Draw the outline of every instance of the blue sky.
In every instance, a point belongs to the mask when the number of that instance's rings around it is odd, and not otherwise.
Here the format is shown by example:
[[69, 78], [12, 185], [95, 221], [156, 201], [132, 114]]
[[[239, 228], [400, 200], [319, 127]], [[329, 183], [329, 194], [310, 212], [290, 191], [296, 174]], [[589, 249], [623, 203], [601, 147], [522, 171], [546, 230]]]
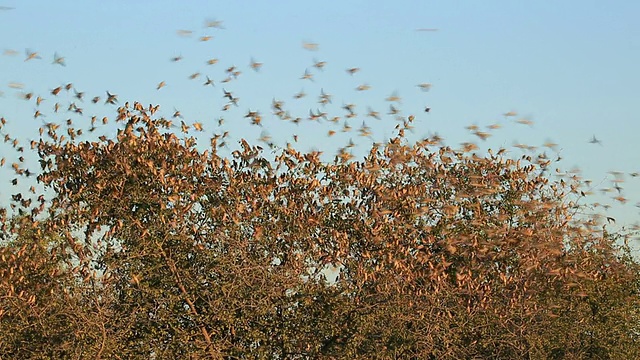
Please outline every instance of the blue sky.
[[[9, 1], [0, 4], [14, 9], [0, 11], [0, 51], [16, 50], [17, 56], [0, 55], [0, 114], [9, 121], [6, 131], [25, 139], [35, 138], [41, 122], [33, 119], [36, 104], [19, 99], [16, 94], [29, 91], [43, 96], [44, 121], [59, 122], [74, 115], [54, 114], [51, 108], [57, 100], [66, 107], [71, 96], [55, 99], [48, 91], [68, 82], [87, 94], [83, 105], [86, 116], [73, 118], [78, 125], [93, 115], [114, 117], [116, 107], [89, 103], [92, 96], [104, 96], [106, 90], [119, 95], [119, 100], [160, 104], [165, 117], [180, 109], [187, 122], [200, 121], [205, 125], [205, 136], [229, 130], [234, 144], [241, 136], [254, 141], [262, 132], [242, 117], [250, 109], [263, 113], [265, 129], [278, 144], [290, 141], [292, 132], [300, 135], [300, 149], [336, 149], [351, 138], [364, 145], [355, 150], [362, 155], [372, 141], [342, 132], [330, 138], [325, 135], [331, 125], [302, 122], [298, 127], [272, 117], [269, 103], [274, 99], [282, 100], [293, 116], [307, 117], [310, 108], [343, 117], [342, 103], [354, 103], [362, 116], [368, 107], [385, 114], [390, 104], [383, 99], [395, 92], [402, 98], [403, 115], [416, 114], [414, 140], [438, 132], [452, 148], [469, 139], [484, 147], [508, 147], [516, 157], [521, 151], [512, 147], [514, 141], [540, 147], [548, 139], [560, 145], [563, 169], [579, 167], [585, 176], [604, 188], [611, 187], [609, 170], [627, 173], [623, 194], [630, 201], [624, 206], [597, 191], [592, 200], [614, 204], [609, 213], [625, 224], [637, 222], [640, 212], [634, 205], [640, 200], [640, 179], [627, 175], [640, 170], [640, 117], [637, 104], [640, 97], [640, 21], [640, 1], [564, 1], [560, 2], [466, 1], [327, 1], [317, 2], [295, 1]], [[380, 120], [362, 117], [349, 122], [356, 130], [364, 119], [373, 130], [376, 142], [391, 136], [396, 123], [389, 115]], [[483, 143], [463, 127], [474, 123], [481, 127], [496, 123], [504, 125]], [[223, 113], [223, 87], [240, 98], [239, 107]], [[225, 69], [233, 65], [243, 72], [236, 81], [221, 85]], [[321, 90], [333, 95], [333, 104], [323, 109], [316, 101]], [[18, 156], [2, 144], [0, 151], [10, 164]], [[43, 59], [24, 62], [26, 48], [39, 53]], [[225, 29], [204, 28], [205, 20], [221, 20]], [[67, 67], [52, 64], [54, 52], [65, 57]], [[307, 51], [300, 45], [305, 41], [319, 44], [318, 51]], [[252, 71], [248, 65], [252, 58], [264, 64], [259, 72]], [[421, 92], [415, 85], [426, 82], [434, 85], [429, 92]], [[526, 117], [535, 122], [533, 126], [520, 125], [513, 120]], [[216, 87], [202, 87], [206, 75], [217, 81]], [[13, 178], [10, 169], [0, 169], [0, 180]], [[314, 74], [314, 82], [299, 79], [307, 69]], [[313, 68], [314, 59], [328, 63], [323, 71]], [[179, 29], [194, 31], [190, 38], [176, 35]], [[6, 201], [12, 190], [1, 188], [0, 200]], [[344, 69], [357, 66], [362, 70], [350, 77]], [[353, 90], [361, 84], [370, 84], [371, 90], [360, 92]], [[500, 114], [517, 110], [518, 116], [508, 120]], [[113, 124], [98, 130], [113, 135], [116, 131]], [[308, 97], [297, 100], [291, 97], [303, 89]], [[417, 32], [417, 28], [438, 28], [436, 32]], [[594, 134], [603, 145], [587, 143]], [[224, 116], [225, 124], [218, 128], [215, 118]], [[198, 71], [203, 75], [193, 81], [187, 77]], [[9, 83], [24, 84], [24, 89], [9, 88]], [[210, 58], [220, 59], [217, 65], [204, 64]], [[211, 41], [198, 41], [204, 35], [213, 35]], [[180, 54], [184, 59], [176, 63], [169, 60]], [[425, 105], [433, 108], [428, 115], [423, 112]], [[155, 90], [161, 80], [167, 86]]]

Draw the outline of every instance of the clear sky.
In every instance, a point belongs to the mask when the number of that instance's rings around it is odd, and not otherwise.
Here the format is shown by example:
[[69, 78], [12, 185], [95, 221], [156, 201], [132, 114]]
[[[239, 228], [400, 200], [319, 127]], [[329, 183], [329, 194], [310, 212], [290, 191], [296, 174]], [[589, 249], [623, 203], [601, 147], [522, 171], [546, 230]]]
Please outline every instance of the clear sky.
[[[461, 142], [472, 140], [484, 147], [508, 147], [515, 157], [521, 151], [512, 147], [514, 141], [538, 147], [548, 140], [558, 144], [564, 169], [577, 167], [600, 188], [612, 188], [610, 170], [626, 173], [622, 195], [629, 199], [625, 206], [609, 198], [618, 192], [603, 194], [596, 190], [592, 200], [614, 204], [610, 212], [622, 225], [639, 221], [640, 179], [628, 175], [640, 170], [640, 115], [637, 108], [640, 101], [640, 1], [568, 1], [557, 2], [493, 1], [229, 1], [56, 1], [2, 0], [0, 14], [0, 79], [0, 114], [10, 122], [4, 132], [25, 139], [35, 138], [42, 121], [32, 119], [37, 108], [44, 114], [43, 121], [61, 122], [70, 117], [78, 124], [87, 123], [91, 115], [114, 117], [116, 106], [103, 104], [106, 90], [117, 95], [121, 105], [125, 101], [160, 104], [163, 115], [170, 117], [177, 108], [188, 123], [203, 122], [206, 136], [229, 130], [234, 144], [242, 136], [254, 143], [263, 131], [242, 117], [249, 109], [262, 112], [265, 131], [280, 145], [299, 134], [299, 149], [335, 149], [351, 138], [364, 145], [354, 153], [362, 155], [372, 141], [356, 136], [363, 119], [372, 128], [376, 142], [392, 135], [396, 121], [387, 114], [390, 103], [384, 100], [394, 92], [403, 99], [399, 107], [403, 115], [416, 114], [414, 140], [437, 132], [454, 148]], [[355, 131], [326, 137], [331, 125], [325, 121], [319, 124], [306, 120], [310, 109], [343, 117], [342, 104], [353, 103], [361, 117], [350, 121]], [[83, 118], [65, 111], [73, 93], [55, 98], [49, 91], [67, 83], [86, 93]], [[292, 116], [305, 118], [298, 126], [274, 118], [269, 105], [273, 99], [282, 100]], [[464, 128], [472, 123], [483, 127], [497, 123], [503, 125], [484, 143]], [[238, 107], [224, 113], [223, 87], [239, 98]], [[40, 107], [17, 96], [29, 91], [46, 99]], [[237, 79], [223, 85], [226, 69], [232, 65], [243, 72]], [[324, 107], [317, 103], [321, 90], [332, 95], [332, 104]], [[0, 151], [10, 164], [18, 156], [2, 144]], [[383, 114], [381, 121], [365, 117], [368, 107]], [[10, 168], [0, 169], [1, 184], [13, 177]], [[222, 21], [223, 29], [205, 27], [206, 20]], [[13, 190], [2, 184], [0, 197], [4, 202]], [[37, 52], [43, 58], [26, 61], [26, 50]], [[302, 42], [318, 43], [318, 51], [304, 50]], [[258, 73], [248, 67], [252, 58], [263, 65]], [[418, 83], [432, 83], [430, 92], [419, 91]], [[56, 53], [64, 58], [66, 65], [52, 64]], [[57, 100], [65, 109], [54, 115], [52, 107]], [[207, 75], [217, 83], [215, 87], [203, 87]], [[515, 123], [524, 116], [535, 123], [531, 126]], [[314, 60], [327, 62], [323, 71], [313, 67]], [[362, 70], [350, 77], [345, 69], [357, 66]], [[515, 110], [519, 116], [507, 119], [501, 114]], [[299, 79], [307, 69], [315, 81]], [[113, 135], [114, 124], [98, 130]], [[176, 30], [191, 30], [191, 36], [179, 36]], [[293, 95], [303, 89], [307, 96], [296, 100]], [[356, 87], [370, 84], [371, 90], [357, 92]], [[94, 106], [89, 99], [101, 95], [102, 101]], [[603, 144], [588, 143], [594, 134]], [[205, 64], [212, 57], [220, 60], [216, 65]], [[222, 116], [226, 121], [220, 128], [215, 120]], [[208, 34], [214, 37], [207, 42], [199, 39]], [[202, 74], [193, 81], [188, 77], [197, 72]], [[557, 152], [547, 148], [550, 158]], [[155, 89], [162, 80], [167, 86]], [[182, 55], [178, 63], [170, 59]], [[415, 31], [422, 28], [438, 31]]]

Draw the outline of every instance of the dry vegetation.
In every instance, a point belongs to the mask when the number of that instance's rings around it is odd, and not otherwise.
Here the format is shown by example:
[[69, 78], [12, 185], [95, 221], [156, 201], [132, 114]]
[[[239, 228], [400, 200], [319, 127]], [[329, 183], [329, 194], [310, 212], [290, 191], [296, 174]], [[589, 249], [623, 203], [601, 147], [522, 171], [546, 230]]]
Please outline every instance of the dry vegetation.
[[[416, 117], [392, 114], [401, 120], [393, 137], [383, 144], [375, 144], [364, 159], [351, 158], [348, 144], [331, 162], [322, 161], [320, 152], [301, 152], [291, 144], [278, 149], [265, 134], [260, 139], [275, 150], [275, 159], [266, 158], [262, 147], [243, 140], [229, 157], [220, 154], [226, 135], [215, 135], [207, 149], [196, 148], [197, 140], [185, 134], [208, 124], [187, 124], [176, 111], [170, 120], [158, 115], [158, 107], [125, 102], [112, 114], [119, 129], [116, 137], [83, 137], [82, 124], [46, 122], [29, 150], [7, 133], [5, 139], [19, 153], [38, 157], [42, 169], [36, 172], [23, 166], [22, 160], [12, 165], [17, 177], [11, 181], [33, 181], [36, 177], [45, 192], [16, 192], [10, 207], [3, 210], [0, 248], [0, 358], [172, 358], [259, 359], [640, 359], [640, 270], [627, 245], [621, 245], [628, 234], [607, 231], [607, 227], [580, 215], [586, 209], [574, 200], [585, 196], [578, 176], [552, 181], [546, 171], [554, 162], [532, 154], [510, 159], [505, 150], [479, 156], [475, 144], [467, 143], [460, 150], [445, 146], [436, 136], [411, 144], [404, 135]], [[78, 105], [83, 95], [76, 89], [72, 105], [63, 105], [81, 119], [87, 119]], [[301, 122], [274, 100], [273, 113], [280, 119]], [[358, 116], [346, 105], [346, 117], [329, 123], [347, 128], [347, 121]], [[49, 107], [53, 99], [74, 89], [72, 84], [51, 90]], [[332, 117], [318, 110], [310, 111], [309, 121], [328, 120]], [[245, 116], [253, 125], [261, 125], [262, 117], [256, 110]], [[86, 136], [108, 118], [92, 117]], [[235, 82], [241, 71], [233, 67], [222, 81]], [[120, 104], [113, 93], [93, 101]], [[237, 95], [225, 90], [223, 95], [232, 107]], [[37, 94], [26, 94], [29, 102], [42, 102]], [[489, 135], [477, 128], [470, 129], [481, 139]]]

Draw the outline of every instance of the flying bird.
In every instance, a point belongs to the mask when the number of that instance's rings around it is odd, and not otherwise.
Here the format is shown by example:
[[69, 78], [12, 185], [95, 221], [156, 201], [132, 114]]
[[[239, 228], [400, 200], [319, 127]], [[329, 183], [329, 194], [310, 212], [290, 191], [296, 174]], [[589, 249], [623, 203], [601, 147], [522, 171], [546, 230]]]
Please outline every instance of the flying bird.
[[252, 58], [250, 62], [250, 66], [255, 72], [259, 71], [263, 64], [259, 62], [256, 61]]
[[109, 93], [110, 92], [106, 91], [107, 97], [106, 101], [105, 99], [105, 104], [116, 104], [118, 100], [117, 99], [117, 95]]
[[27, 49], [25, 52], [26, 52], [27, 58], [26, 56], [25, 62], [33, 59], [41, 59], [41, 58], [37, 52], [33, 52]]
[[590, 138], [589, 143], [594, 144], [598, 144], [602, 145], [601, 141], [594, 136], [596, 135], [593, 135], [591, 139]]
[[56, 65], [55, 64], [62, 66], [66, 66], [65, 59], [65, 57], [60, 56], [56, 53], [54, 53], [54, 59], [52, 63], [52, 64]]
[[311, 51], [316, 51], [319, 49], [319, 45], [317, 43], [303, 42], [302, 46], [303, 46], [304, 49]]
[[430, 90], [432, 86], [432, 84], [428, 83], [422, 83], [417, 85], [422, 91], [426, 91], [425, 92]]
[[188, 30], [177, 30], [176, 32], [179, 36], [184, 37], [191, 36], [193, 32], [194, 31]]
[[210, 28], [224, 29], [224, 27], [222, 25], [222, 21], [214, 20], [206, 20], [205, 23], [205, 27]]
[[353, 75], [360, 70], [359, 68], [355, 67], [351, 68], [350, 68], [346, 70], [350, 75]]

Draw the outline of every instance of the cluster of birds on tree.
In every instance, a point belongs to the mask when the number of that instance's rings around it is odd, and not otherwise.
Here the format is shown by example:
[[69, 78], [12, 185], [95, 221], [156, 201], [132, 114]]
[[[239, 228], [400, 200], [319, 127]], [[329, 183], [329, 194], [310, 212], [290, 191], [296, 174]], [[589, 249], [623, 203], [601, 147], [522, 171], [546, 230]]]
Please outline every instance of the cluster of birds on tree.
[[[101, 94], [88, 95], [71, 82], [56, 85], [47, 93], [26, 92], [26, 84], [14, 81], [7, 84], [8, 88], [18, 93], [19, 98], [33, 106], [33, 119], [39, 126], [39, 138], [25, 140], [14, 137], [7, 131], [9, 123], [24, 121], [5, 114], [0, 114], [0, 132], [5, 143], [10, 143], [19, 155], [12, 160], [3, 150], [0, 165], [9, 165], [17, 176], [10, 179], [11, 184], [18, 185], [20, 175], [30, 178], [37, 173], [25, 165], [25, 145], [36, 150], [46, 136], [56, 142], [79, 141], [84, 136], [105, 140], [107, 136], [92, 134], [102, 125], [107, 125], [111, 119], [108, 115], [87, 113], [87, 104], [131, 107], [128, 101], [122, 104], [116, 93], [107, 89]], [[404, 137], [406, 131], [414, 131], [416, 119], [429, 117], [433, 108], [427, 103], [420, 105], [419, 110], [409, 114], [402, 112], [402, 98], [396, 90], [383, 99], [387, 104], [387, 111], [376, 110], [370, 106], [363, 109], [343, 98], [339, 114], [331, 114], [327, 107], [336, 101], [335, 97], [324, 88], [320, 88], [316, 98], [317, 105], [309, 107], [308, 113], [297, 113], [286, 105], [288, 101], [297, 102], [311, 95], [304, 90], [291, 94], [289, 99], [273, 99], [269, 110], [248, 108], [241, 114], [249, 126], [259, 127], [260, 135], [257, 140], [272, 149], [292, 148], [293, 143], [305, 142], [296, 134], [291, 134], [291, 138], [284, 147], [280, 147], [266, 129], [265, 123], [277, 120], [298, 125], [305, 122], [329, 124], [325, 135], [331, 137], [341, 133], [354, 133], [358, 136], [372, 140], [374, 133], [371, 121], [390, 121], [399, 136]], [[163, 117], [167, 126], [178, 129], [185, 134], [192, 130], [202, 133], [214, 127], [210, 142], [214, 148], [228, 148], [231, 132], [223, 128], [228, 112], [242, 110], [241, 98], [232, 88], [247, 70], [259, 73], [265, 64], [252, 57], [246, 66], [232, 64], [223, 66], [223, 77], [217, 78], [201, 70], [185, 73], [186, 78], [205, 87], [217, 89], [224, 102], [215, 121], [196, 121], [189, 123], [180, 110], [174, 108]], [[624, 173], [615, 171], [610, 173], [612, 177], [611, 186], [599, 189], [618, 203], [625, 204], [629, 201], [624, 194], [622, 185], [626, 176], [637, 177], [638, 172]], [[204, 26], [207, 32], [197, 36], [193, 30], [177, 30], [178, 36], [203, 42], [211, 42], [216, 38], [208, 31], [225, 29], [221, 20], [206, 20]], [[50, 59], [52, 66], [67, 67], [67, 57], [57, 53], [46, 55], [31, 49], [25, 49], [22, 61], [28, 63]], [[326, 61], [314, 59], [301, 73], [299, 81], [312, 84], [316, 76], [320, 76], [330, 64]], [[557, 171], [555, 175], [575, 181], [581, 181], [586, 190], [575, 189], [575, 193], [582, 197], [591, 195], [599, 184], [581, 178], [578, 171], [563, 172]], [[549, 157], [545, 153], [533, 155], [534, 160], [547, 171], [550, 163], [562, 160], [556, 144], [548, 140], [543, 146], [556, 152], [557, 156]], [[487, 140], [502, 124], [498, 122], [484, 127], [473, 125], [467, 126], [468, 130], [481, 141]], [[336, 152], [336, 160], [348, 161], [354, 158], [352, 150], [357, 143], [352, 138]], [[502, 114], [504, 119], [513, 119], [514, 123], [529, 126], [533, 126], [533, 121], [526, 117], [520, 117], [516, 111], [508, 111]], [[458, 152], [473, 152], [479, 150], [477, 142], [469, 141], [461, 144]], [[359, 81], [352, 89], [359, 94], [373, 89], [369, 82]], [[214, 57], [200, 60], [204, 67], [221, 67], [220, 59]], [[171, 86], [171, 79], [158, 79], [155, 91], [164, 91]], [[344, 69], [346, 76], [357, 79], [362, 71], [358, 66]], [[434, 87], [430, 82], [415, 83], [416, 91], [427, 93]], [[319, 51], [319, 44], [305, 41], [301, 43], [303, 49], [315, 53]], [[539, 148], [515, 142], [513, 146], [532, 154]], [[20, 51], [8, 49], [2, 54], [7, 57], [20, 58]], [[169, 57], [169, 61], [180, 64], [185, 58], [181, 54]], [[442, 139], [436, 134], [427, 139], [437, 145], [443, 145]], [[595, 135], [588, 142], [594, 145], [603, 145]], [[594, 206], [608, 210], [611, 205], [595, 202]], [[148, 109], [153, 114], [160, 110], [159, 106], [149, 105]], [[13, 200], [20, 199], [24, 205], [28, 200], [14, 195]], [[502, 147], [496, 154], [503, 155], [508, 151]], [[605, 219], [612, 221], [612, 217], [602, 216], [598, 221]], [[425, 28], [417, 31], [437, 31]], [[35, 186], [31, 186], [30, 191], [35, 194]], [[374, 146], [382, 145], [373, 141]]]

